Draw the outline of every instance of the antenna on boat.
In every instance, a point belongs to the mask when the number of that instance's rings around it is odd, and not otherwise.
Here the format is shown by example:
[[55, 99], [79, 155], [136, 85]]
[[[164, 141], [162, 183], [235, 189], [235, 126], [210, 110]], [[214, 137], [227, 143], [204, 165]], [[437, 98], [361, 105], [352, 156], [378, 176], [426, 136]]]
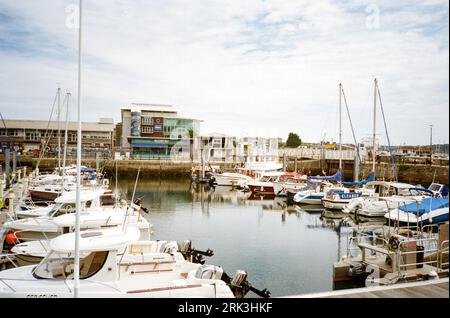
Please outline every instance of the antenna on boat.
[[343, 171], [342, 170], [342, 84], [343, 83], [339, 82], [339, 170]]
[[[132, 206], [134, 203], [134, 199], [137, 185], [139, 177], [141, 167], [139, 166], [137, 174], [136, 179], [134, 186], [134, 188], [130, 205], [132, 208]], [[127, 209], [123, 225], [123, 230], [125, 229], [127, 216], [128, 216], [128, 207]]]
[[57, 96], [58, 103], [57, 112], [57, 129], [58, 141], [57, 139], [58, 150], [57, 155], [58, 153], [58, 174], [61, 175], [61, 139], [60, 124], [61, 104], [61, 89], [59, 84], [58, 83]]
[[374, 80], [374, 100], [373, 119], [373, 136], [372, 147], [373, 145], [372, 152], [372, 171], [375, 173], [376, 150], [376, 114], [377, 94], [377, 87], [378, 85], [376, 77]]
[[78, 45], [79, 49], [78, 56], [78, 99], [77, 101], [78, 105], [77, 109], [78, 117], [77, 143], [76, 174], [76, 207], [75, 230], [75, 248], [74, 271], [74, 297], [78, 299], [79, 293], [79, 279], [80, 257], [79, 245], [80, 231], [80, 210], [81, 206], [80, 199], [80, 192], [81, 170], [81, 144], [82, 140], [81, 125], [81, 79], [82, 71], [81, 73], [82, 59], [82, 0], [79, 0], [79, 28]]
[[63, 194], [64, 190], [64, 182], [66, 162], [67, 152], [68, 132], [68, 128], [69, 108], [69, 102], [71, 94], [70, 92], [66, 91], [66, 99], [67, 97], [66, 104], [66, 114], [65, 118], [66, 122], [65, 122], [64, 143], [63, 157], [62, 168], [62, 174], [60, 170], [59, 173], [62, 177], [61, 191], [61, 195]]

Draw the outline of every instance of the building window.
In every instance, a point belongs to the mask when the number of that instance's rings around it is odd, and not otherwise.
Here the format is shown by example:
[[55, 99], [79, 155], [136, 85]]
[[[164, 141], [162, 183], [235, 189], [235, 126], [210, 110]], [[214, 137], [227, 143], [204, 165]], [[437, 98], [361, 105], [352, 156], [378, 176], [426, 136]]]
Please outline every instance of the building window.
[[153, 133], [153, 127], [151, 126], [142, 126], [142, 133]]
[[151, 117], [142, 117], [142, 125], [151, 125], [153, 122], [153, 118]]
[[214, 138], [212, 143], [212, 147], [215, 148], [222, 148], [222, 142], [221, 138]]

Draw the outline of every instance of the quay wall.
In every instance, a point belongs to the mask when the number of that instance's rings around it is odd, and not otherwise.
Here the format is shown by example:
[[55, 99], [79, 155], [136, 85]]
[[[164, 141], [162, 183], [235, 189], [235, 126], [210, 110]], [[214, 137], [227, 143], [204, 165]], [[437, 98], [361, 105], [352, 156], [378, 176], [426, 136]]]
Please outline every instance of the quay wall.
[[[117, 172], [120, 177], [135, 177], [139, 168], [141, 177], [184, 178], [189, 178], [192, 165], [190, 162], [175, 163], [168, 160], [141, 160], [133, 159], [131, 160], [121, 160], [117, 161]], [[418, 164], [396, 164], [397, 173], [400, 181], [415, 184], [420, 184], [427, 185], [434, 181], [440, 183], [449, 184], [449, 165], [445, 166]], [[323, 159], [321, 160], [304, 160], [288, 159], [286, 163], [287, 171], [296, 171], [307, 174], [310, 171], [312, 175], [322, 175], [323, 171], [326, 175], [331, 175], [335, 173], [339, 166], [338, 160]], [[390, 163], [381, 162], [376, 164], [376, 173], [377, 179], [393, 180], [393, 175]], [[343, 160], [343, 170], [344, 180], [353, 181], [354, 160]], [[109, 159], [100, 159], [99, 166], [110, 175], [114, 175], [116, 161]], [[39, 166], [40, 171], [48, 171], [53, 169], [57, 164], [57, 159], [53, 158], [41, 159]], [[22, 157], [16, 166], [27, 166], [31, 168], [35, 168], [38, 161], [38, 158], [30, 158]], [[360, 168], [359, 180], [367, 177], [372, 169], [372, 163], [361, 163]], [[96, 168], [96, 159], [82, 159], [82, 164]], [[222, 170], [229, 170], [233, 169], [234, 165], [230, 163], [227, 164], [223, 163], [214, 165], [220, 165]], [[74, 164], [76, 159], [70, 159], [67, 164]]]

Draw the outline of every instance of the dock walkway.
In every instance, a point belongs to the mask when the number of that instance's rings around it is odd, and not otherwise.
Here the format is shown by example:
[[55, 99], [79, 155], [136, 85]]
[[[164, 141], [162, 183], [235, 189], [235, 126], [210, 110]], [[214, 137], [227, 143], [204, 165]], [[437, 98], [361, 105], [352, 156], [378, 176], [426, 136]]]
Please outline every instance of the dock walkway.
[[418, 282], [405, 283], [386, 286], [380, 286], [359, 288], [343, 290], [315, 293], [300, 295], [286, 296], [286, 298], [449, 298], [449, 277], [445, 278]]

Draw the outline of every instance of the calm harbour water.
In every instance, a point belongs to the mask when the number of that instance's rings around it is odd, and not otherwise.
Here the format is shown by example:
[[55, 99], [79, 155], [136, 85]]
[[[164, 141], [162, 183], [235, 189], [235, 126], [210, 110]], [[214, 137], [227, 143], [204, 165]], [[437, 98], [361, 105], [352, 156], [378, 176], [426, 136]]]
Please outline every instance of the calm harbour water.
[[[262, 200], [249, 198], [250, 194], [227, 187], [217, 187], [210, 189], [201, 186], [195, 187], [187, 180], [170, 181], [164, 180], [140, 180], [137, 185], [135, 197], [143, 197], [143, 205], [149, 209], [148, 219], [153, 225], [154, 234], [153, 239], [182, 241], [188, 239], [192, 240], [194, 248], [205, 250], [210, 247], [214, 252], [214, 256], [205, 259], [207, 263], [221, 266], [231, 276], [239, 269], [247, 270], [248, 274], [248, 281], [258, 289], [266, 288], [275, 296], [282, 296], [332, 290], [332, 264], [339, 258], [339, 237], [337, 227], [339, 220], [322, 218], [320, 213], [308, 213], [295, 206], [286, 207], [285, 199], [279, 198]], [[134, 180], [121, 180], [119, 188], [130, 200], [134, 187]], [[247, 297], [256, 296], [250, 292]]]

